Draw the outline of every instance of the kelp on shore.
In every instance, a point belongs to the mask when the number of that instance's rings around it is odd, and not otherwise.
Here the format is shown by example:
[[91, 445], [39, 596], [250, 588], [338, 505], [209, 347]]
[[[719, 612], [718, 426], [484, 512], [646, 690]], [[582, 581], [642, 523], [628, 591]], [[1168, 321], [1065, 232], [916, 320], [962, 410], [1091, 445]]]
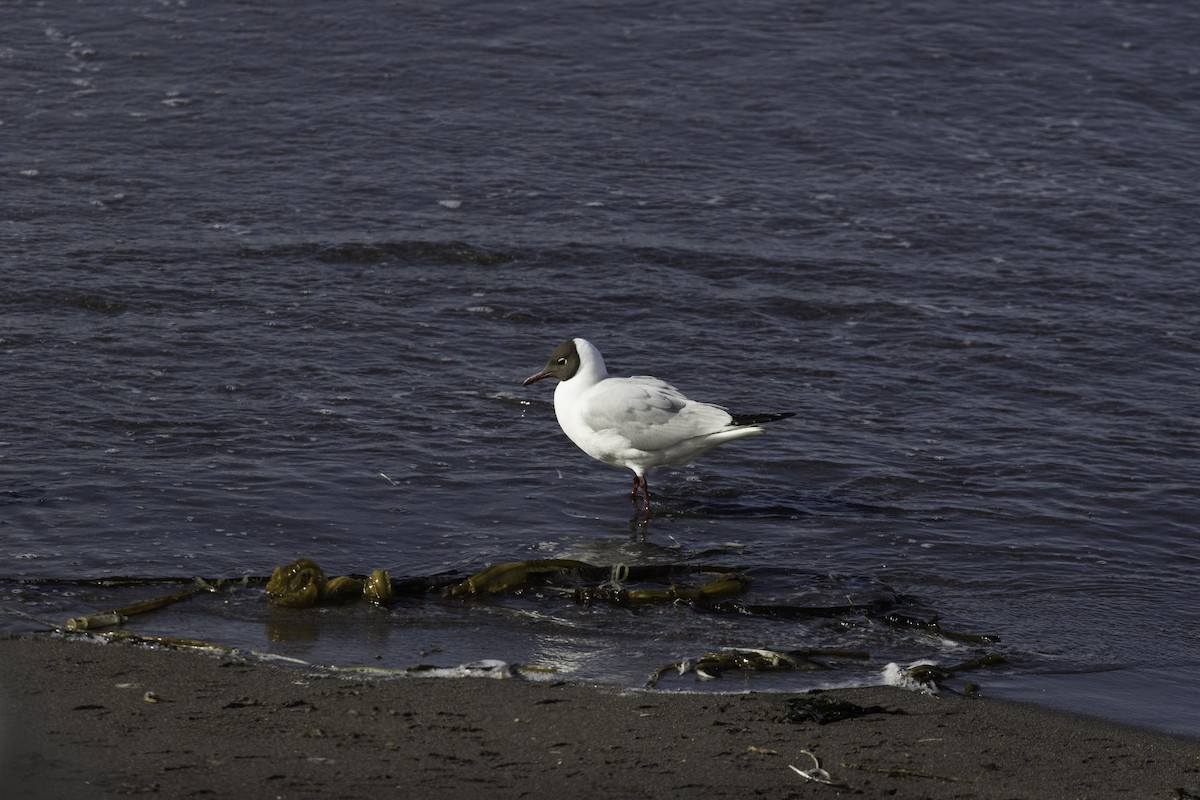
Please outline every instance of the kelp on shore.
[[[945, 629], [937, 618], [905, 606], [902, 596], [884, 594], [856, 602], [823, 605], [752, 602], [753, 576], [744, 570], [724, 565], [687, 564], [599, 565], [573, 559], [539, 559], [495, 564], [470, 575], [393, 578], [385, 571], [331, 577], [312, 559], [301, 558], [275, 568], [269, 577], [165, 579], [192, 584], [164, 595], [67, 620], [64, 626], [44, 622], [63, 633], [178, 647], [197, 647], [232, 653], [233, 648], [188, 638], [143, 636], [123, 628], [129, 620], [205, 594], [222, 594], [262, 585], [269, 605], [295, 610], [362, 602], [392, 608], [399, 600], [449, 603], [502, 602], [505, 596], [525, 596], [586, 605], [601, 604], [624, 608], [670, 605], [691, 607], [696, 613], [744, 616], [785, 621], [837, 620], [852, 624], [875, 624], [900, 631], [913, 632], [975, 646], [987, 646], [998, 641], [997, 637]], [[765, 672], [836, 669], [843, 661], [865, 662], [872, 657], [867, 651], [817, 647], [811, 648], [733, 648], [684, 658], [653, 670], [646, 685], [653, 688], [668, 673], [693, 674], [699, 680], [714, 680], [729, 672]], [[1000, 653], [989, 651], [950, 667], [918, 662], [904, 673], [912, 682], [932, 687], [962, 672], [990, 667], [1005, 660]], [[102, 586], [152, 584], [150, 579], [105, 578], [95, 581]], [[421, 665], [397, 670], [373, 668], [381, 674], [417, 674], [440, 668]]]

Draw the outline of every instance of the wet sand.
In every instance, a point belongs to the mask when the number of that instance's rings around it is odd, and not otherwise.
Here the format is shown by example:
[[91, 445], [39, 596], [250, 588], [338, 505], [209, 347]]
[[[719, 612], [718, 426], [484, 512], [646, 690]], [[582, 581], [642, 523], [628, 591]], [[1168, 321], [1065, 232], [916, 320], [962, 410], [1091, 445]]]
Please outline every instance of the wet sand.
[[[245, 797], [544, 798], [731, 797], [1078, 798], [1200, 798], [1200, 742], [1002, 701], [954, 696], [938, 698], [892, 688], [841, 690], [816, 694], [675, 694], [526, 680], [333, 677], [226, 657], [118, 644], [99, 645], [47, 637], [0, 637], [0, 783], [7, 798], [67, 800], [131, 795]], [[802, 713], [813, 703], [832, 699], [878, 709], [864, 715], [820, 724]], [[808, 750], [820, 759], [833, 784], [814, 783], [788, 768], [813, 769]]]

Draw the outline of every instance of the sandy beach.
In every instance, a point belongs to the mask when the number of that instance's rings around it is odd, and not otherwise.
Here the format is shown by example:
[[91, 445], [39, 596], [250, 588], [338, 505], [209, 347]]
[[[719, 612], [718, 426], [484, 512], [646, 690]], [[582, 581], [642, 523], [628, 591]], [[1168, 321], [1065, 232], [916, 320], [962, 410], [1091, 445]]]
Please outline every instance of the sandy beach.
[[1200, 742], [982, 697], [935, 697], [888, 687], [808, 694], [677, 694], [529, 680], [334, 677], [228, 657], [120, 644], [100, 645], [57, 638], [9, 636], [0, 640], [0, 781], [7, 797], [67, 799], [137, 795], [163, 796], [493, 798], [568, 796], [587, 798], [747, 797], [1066, 798], [1190, 798], [1200, 796]]

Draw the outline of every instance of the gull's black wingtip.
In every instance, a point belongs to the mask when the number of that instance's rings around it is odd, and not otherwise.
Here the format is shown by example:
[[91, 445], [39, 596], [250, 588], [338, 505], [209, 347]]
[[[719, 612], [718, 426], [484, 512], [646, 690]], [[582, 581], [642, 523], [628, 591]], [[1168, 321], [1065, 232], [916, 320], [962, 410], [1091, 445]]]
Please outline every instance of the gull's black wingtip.
[[762, 424], [780, 420], [795, 416], [795, 412], [785, 412], [781, 413], [774, 413], [731, 415], [731, 421], [734, 426], [742, 426]]

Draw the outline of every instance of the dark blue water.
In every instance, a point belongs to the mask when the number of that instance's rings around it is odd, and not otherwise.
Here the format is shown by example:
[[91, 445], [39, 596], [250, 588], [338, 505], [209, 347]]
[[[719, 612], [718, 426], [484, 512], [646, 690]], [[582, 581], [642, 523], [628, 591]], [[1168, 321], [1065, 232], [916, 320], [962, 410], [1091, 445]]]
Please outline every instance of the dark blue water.
[[[493, 658], [551, 666], [564, 676], [639, 686], [656, 666], [723, 647], [863, 647], [872, 660], [818, 675], [729, 677], [701, 688], [765, 690], [880, 681], [887, 662], [958, 661], [995, 649], [1008, 661], [971, 677], [987, 691], [1198, 736], [1200, 347], [1197, 255], [1200, 251], [1200, 13], [1187, 4], [988, 3], [498, 4], [140, 2], [130, 4], [6, 3], [0, 45], [0, 626], [34, 631], [27, 614], [58, 620], [176, 589], [44, 583], [112, 575], [238, 577], [309, 555], [333, 573], [463, 574], [503, 560], [555, 557], [605, 564], [692, 563], [747, 568], [763, 602], [826, 603], [894, 597], [950, 628], [1001, 637], [978, 647], [860, 619], [798, 622], [699, 613], [686, 606], [635, 610], [579, 605], [554, 594], [482, 601], [406, 600], [388, 611], [358, 606], [305, 612], [268, 610], [260, 587], [198, 599], [128, 623], [136, 632], [200, 638], [320, 663], [402, 666]], [[660, 375], [694, 397], [746, 411], [796, 410], [766, 436], [716, 449], [691, 468], [650, 475], [659, 511], [648, 525], [631, 524], [627, 474], [586, 459], [556, 428], [548, 386], [519, 387], [563, 338], [580, 335], [600, 346], [613, 373]]]

